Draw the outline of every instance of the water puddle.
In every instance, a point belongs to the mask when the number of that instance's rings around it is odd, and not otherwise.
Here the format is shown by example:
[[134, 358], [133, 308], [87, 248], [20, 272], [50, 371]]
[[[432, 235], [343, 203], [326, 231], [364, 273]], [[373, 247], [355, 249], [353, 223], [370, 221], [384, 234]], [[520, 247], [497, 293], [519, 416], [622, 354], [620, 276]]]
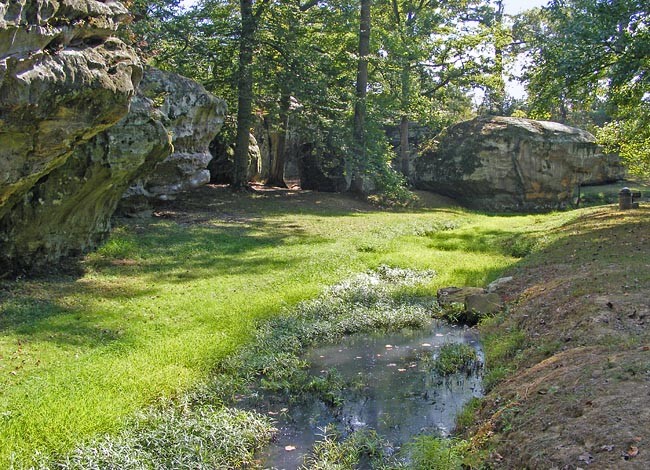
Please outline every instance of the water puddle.
[[456, 416], [471, 398], [481, 396], [481, 379], [479, 370], [470, 374], [460, 373], [444, 379], [431, 370], [431, 362], [442, 345], [449, 342], [470, 344], [476, 351], [482, 363], [483, 357], [475, 330], [434, 322], [425, 328], [388, 334], [358, 334], [344, 338], [336, 344], [317, 347], [309, 350], [304, 358], [311, 364], [310, 373], [316, 376], [339, 374], [348, 385], [343, 394], [343, 404], [334, 408], [321, 402], [289, 404], [273, 397], [265, 397], [260, 411], [268, 413], [277, 420], [278, 436], [260, 457], [264, 468], [291, 470], [299, 468], [315, 442], [319, 439], [325, 426], [334, 425], [343, 435], [363, 428], [374, 429], [396, 449], [419, 433], [446, 435], [453, 429]]

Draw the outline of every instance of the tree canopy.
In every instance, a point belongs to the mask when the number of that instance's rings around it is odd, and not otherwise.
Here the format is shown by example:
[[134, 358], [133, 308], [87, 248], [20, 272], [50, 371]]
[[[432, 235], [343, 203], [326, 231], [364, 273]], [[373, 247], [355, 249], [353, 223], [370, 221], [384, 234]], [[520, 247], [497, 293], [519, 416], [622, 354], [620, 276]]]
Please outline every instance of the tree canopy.
[[603, 104], [612, 120], [599, 131], [600, 140], [609, 149], [619, 153], [628, 163], [631, 172], [639, 176], [650, 176], [650, 27], [650, 4], [644, 0], [553, 0], [548, 7], [528, 15], [529, 32], [527, 48], [531, 61], [526, 74], [532, 115], [566, 120], [568, 113]]
[[[523, 52], [528, 58], [523, 78], [528, 91], [527, 116], [591, 125], [609, 150], [619, 152], [635, 175], [650, 175], [649, 85], [650, 37], [646, 0], [552, 0], [547, 7], [530, 10], [514, 19], [504, 13], [504, 0], [363, 0], [239, 0], [204, 0], [183, 11], [176, 0], [134, 0], [130, 3], [135, 21], [130, 30], [151, 63], [193, 78], [227, 100], [235, 120], [227, 129], [231, 143], [235, 141], [235, 124], [239, 124], [238, 146], [243, 146], [252, 121], [247, 118], [256, 114], [276, 136], [268, 182], [283, 185], [284, 152], [290, 119], [312, 142], [315, 149], [327, 149], [327, 154], [346, 162], [343, 172], [363, 174], [380, 185], [403, 185], [394, 168], [408, 179], [413, 151], [413, 127], [427, 127], [433, 135], [451, 123], [482, 113], [507, 115], [515, 110], [507, 94], [504, 77], [507, 64]], [[359, 17], [363, 3], [371, 14], [370, 35], [364, 39]], [[243, 159], [235, 179], [245, 185]], [[359, 48], [360, 38], [366, 40], [366, 59]], [[482, 103], [472, 97], [477, 89], [482, 90]], [[368, 67], [364, 74], [357, 74], [359, 63]], [[588, 121], [577, 121], [577, 115], [589, 115]], [[361, 108], [366, 113], [363, 122], [359, 120]], [[243, 150], [237, 158], [246, 159]]]

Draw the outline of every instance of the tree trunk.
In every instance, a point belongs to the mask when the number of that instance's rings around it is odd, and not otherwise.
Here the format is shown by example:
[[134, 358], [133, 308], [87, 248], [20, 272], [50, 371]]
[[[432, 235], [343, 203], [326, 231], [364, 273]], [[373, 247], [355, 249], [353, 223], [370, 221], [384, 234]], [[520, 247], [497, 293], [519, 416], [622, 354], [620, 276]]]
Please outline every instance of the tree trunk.
[[269, 177], [267, 183], [268, 185], [282, 187], [287, 187], [284, 178], [284, 170], [286, 158], [286, 154], [285, 150], [287, 138], [287, 134], [289, 131], [288, 123], [291, 99], [290, 93], [284, 89], [280, 101], [279, 119], [280, 121], [278, 131], [277, 145], [272, 152], [272, 159]]
[[371, 4], [372, 0], [361, 0], [360, 11], [359, 53], [356, 88], [356, 97], [354, 113], [354, 120], [353, 137], [356, 145], [355, 167], [353, 170], [352, 191], [358, 193], [363, 193], [363, 176], [366, 164], [367, 157], [366, 152], [366, 131], [365, 127], [366, 115], [366, 106], [368, 75], [368, 57], [370, 48]]
[[238, 97], [237, 130], [235, 142], [234, 169], [232, 188], [238, 190], [248, 186], [248, 180], [247, 176], [249, 163], [248, 155], [249, 151], [250, 131], [252, 120], [253, 83], [252, 69], [254, 38], [256, 23], [253, 13], [253, 0], [240, 0], [241, 12], [241, 30], [239, 58]]
[[409, 119], [407, 115], [403, 115], [401, 118], [400, 127], [400, 160], [401, 172], [407, 180], [410, 178], [410, 164], [409, 123]]
[[[490, 113], [501, 116], [505, 111], [505, 99], [506, 95], [504, 75], [504, 51], [498, 38], [495, 44], [495, 71], [498, 76], [495, 96], [493, 102], [493, 108]], [[497, 1], [497, 8], [495, 20], [500, 36], [504, 29], [503, 19], [504, 17], [504, 6], [503, 1]]]
[[410, 155], [409, 132], [409, 115], [411, 96], [411, 68], [408, 59], [403, 59], [402, 63], [401, 80], [401, 92], [402, 96], [401, 101], [401, 108], [402, 115], [400, 123], [400, 162], [401, 172], [408, 180], [410, 176]]

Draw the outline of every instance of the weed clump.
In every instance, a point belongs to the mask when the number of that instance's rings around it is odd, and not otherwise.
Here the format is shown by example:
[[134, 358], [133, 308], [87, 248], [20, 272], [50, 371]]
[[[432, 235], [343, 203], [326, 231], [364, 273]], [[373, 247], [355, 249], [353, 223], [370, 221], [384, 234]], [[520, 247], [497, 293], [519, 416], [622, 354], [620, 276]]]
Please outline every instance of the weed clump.
[[408, 444], [407, 449], [410, 459], [410, 463], [409, 468], [416, 470], [459, 470], [463, 468], [463, 457], [466, 452], [467, 445], [466, 441], [438, 437], [430, 435], [423, 435], [418, 437]]
[[[91, 468], [141, 469], [146, 468], [240, 468], [252, 463], [255, 451], [268, 443], [275, 431], [269, 419], [256, 413], [224, 407], [202, 405], [197, 407], [167, 406], [157, 410], [150, 410], [139, 417], [132, 426], [115, 436], [108, 436], [98, 441], [78, 448], [55, 465], [58, 470], [81, 470]], [[41, 464], [39, 468], [47, 468], [48, 464]]]
[[[333, 341], [347, 334], [381, 330], [389, 331], [408, 327], [421, 328], [431, 319], [432, 311], [427, 299], [411, 298], [408, 303], [394, 294], [405, 287], [423, 283], [436, 274], [431, 271], [415, 271], [381, 266], [377, 270], [362, 274], [329, 288], [318, 298], [301, 303], [293, 310], [260, 325], [251, 344], [223, 361], [218, 367], [221, 372], [240, 375], [252, 381], [259, 379], [259, 383], [263, 389], [276, 392], [281, 391], [297, 396], [322, 390], [305, 371], [309, 365], [300, 358], [301, 352], [307, 347], [317, 342]], [[331, 383], [334, 389], [344, 387], [331, 377]], [[330, 394], [326, 402], [337, 401]]]
[[442, 346], [438, 355], [434, 361], [433, 368], [440, 376], [448, 376], [457, 373], [464, 372], [469, 374], [475, 370], [479, 364], [476, 350], [467, 344], [455, 343], [447, 343]]
[[326, 427], [323, 431], [322, 438], [314, 447], [312, 454], [306, 460], [305, 464], [300, 470], [328, 470], [332, 469], [351, 470], [358, 468], [362, 457], [372, 462], [385, 463], [387, 459], [394, 461], [390, 468], [400, 468], [398, 463], [394, 459], [390, 459], [386, 452], [388, 445], [373, 430], [359, 430], [352, 433], [345, 439], [341, 439], [334, 427]]

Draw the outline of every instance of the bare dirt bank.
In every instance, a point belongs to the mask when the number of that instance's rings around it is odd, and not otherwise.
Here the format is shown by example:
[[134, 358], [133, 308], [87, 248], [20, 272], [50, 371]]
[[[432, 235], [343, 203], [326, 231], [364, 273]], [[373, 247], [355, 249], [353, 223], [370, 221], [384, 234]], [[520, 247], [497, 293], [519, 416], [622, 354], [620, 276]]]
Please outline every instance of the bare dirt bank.
[[[567, 469], [587, 468], [636, 469], [650, 468], [650, 305], [650, 208], [621, 212], [611, 206], [592, 210], [551, 236], [555, 241], [513, 270], [514, 281], [504, 286], [500, 294], [511, 300], [509, 310], [500, 320], [484, 326], [483, 334], [496, 337], [494, 347], [504, 349], [501, 359], [487, 367], [510, 367], [514, 371], [489, 392], [478, 413], [478, 422], [468, 431], [474, 443], [489, 451], [489, 460], [494, 468]], [[512, 338], [514, 334], [522, 338], [516, 349], [508, 353], [506, 344], [499, 345], [499, 336]]]

